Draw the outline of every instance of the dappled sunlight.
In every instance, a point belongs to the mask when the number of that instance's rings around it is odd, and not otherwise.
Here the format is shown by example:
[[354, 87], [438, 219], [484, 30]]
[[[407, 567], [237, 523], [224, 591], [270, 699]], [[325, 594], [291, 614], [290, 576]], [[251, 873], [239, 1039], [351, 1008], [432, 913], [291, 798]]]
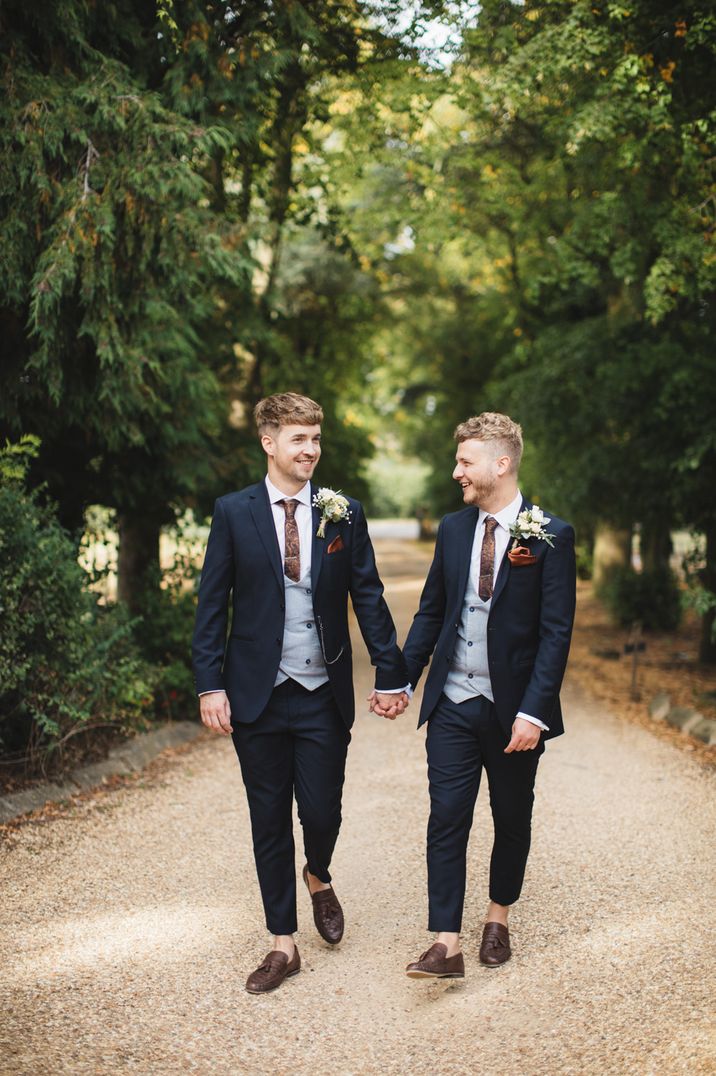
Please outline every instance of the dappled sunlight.
[[53, 975], [65, 975], [80, 971], [100, 971], [105, 967], [151, 960], [153, 964], [190, 961], [200, 951], [206, 951], [219, 939], [223, 948], [229, 943], [226, 936], [230, 931], [231, 909], [227, 907], [211, 908], [165, 904], [133, 911], [121, 911], [99, 915], [78, 917], [36, 926], [20, 932], [15, 939], [16, 957], [5, 965], [5, 977], [17, 983]]

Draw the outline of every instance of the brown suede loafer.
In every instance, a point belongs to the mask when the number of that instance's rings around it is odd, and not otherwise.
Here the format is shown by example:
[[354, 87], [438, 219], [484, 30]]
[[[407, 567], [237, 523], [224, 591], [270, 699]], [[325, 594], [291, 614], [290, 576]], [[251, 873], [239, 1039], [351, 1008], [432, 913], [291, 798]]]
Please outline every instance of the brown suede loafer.
[[300, 970], [301, 965], [299, 953], [296, 947], [291, 960], [285, 953], [275, 950], [268, 953], [258, 968], [249, 975], [246, 984], [246, 990], [251, 993], [256, 994], [264, 993], [275, 989], [281, 985], [285, 979], [297, 974]]
[[491, 967], [497, 967], [507, 962], [511, 956], [509, 932], [508, 927], [496, 922], [487, 922], [484, 927], [479, 954], [480, 961], [485, 965]]
[[434, 943], [418, 960], [409, 964], [406, 968], [406, 974], [412, 978], [442, 978], [451, 979], [464, 978], [464, 960], [461, 952], [451, 957], [447, 957], [447, 946], [441, 943]]
[[[320, 936], [328, 943], [334, 945], [341, 941], [344, 931], [344, 918], [341, 906], [332, 887], [331, 888], [311, 894], [314, 922]], [[310, 893], [308, 878], [308, 868], [306, 864], [303, 869], [303, 879]]]

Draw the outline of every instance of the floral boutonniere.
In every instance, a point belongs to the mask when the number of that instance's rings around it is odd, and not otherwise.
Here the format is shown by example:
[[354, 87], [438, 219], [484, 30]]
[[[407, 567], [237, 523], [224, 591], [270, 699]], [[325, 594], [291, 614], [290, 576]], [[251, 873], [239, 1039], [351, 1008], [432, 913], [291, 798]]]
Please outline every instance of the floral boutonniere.
[[349, 501], [339, 492], [326, 487], [319, 488], [313, 499], [313, 505], [321, 510], [321, 518], [316, 537], [325, 538], [325, 530], [328, 522], [339, 522], [343, 520], [350, 520]]
[[541, 509], [536, 506], [530, 509], [523, 510], [509, 529], [513, 542], [508, 554], [511, 563], [524, 565], [535, 563], [537, 558], [527, 547], [521, 546], [521, 542], [531, 539], [544, 540], [549, 546], [554, 547], [553, 538], [556, 536], [545, 529], [552, 519], [545, 516]]

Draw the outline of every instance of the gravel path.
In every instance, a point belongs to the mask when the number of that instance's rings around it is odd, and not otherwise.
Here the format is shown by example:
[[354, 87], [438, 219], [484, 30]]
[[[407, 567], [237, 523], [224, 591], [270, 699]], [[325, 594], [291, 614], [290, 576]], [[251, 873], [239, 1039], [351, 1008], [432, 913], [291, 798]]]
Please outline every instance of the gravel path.
[[[331, 952], [314, 933], [307, 894], [299, 891], [303, 972], [273, 994], [257, 998], [244, 993], [244, 978], [267, 948], [253, 866], [245, 801], [232, 745], [206, 737], [135, 784], [89, 798], [46, 824], [25, 825], [7, 843], [0, 862], [0, 1073], [31, 1076], [129, 1073], [276, 1074], [478, 1074], [508, 1076], [716, 1073], [714, 1012], [716, 777], [684, 754], [606, 713], [570, 684], [566, 696], [567, 735], [549, 745], [538, 776], [533, 847], [523, 899], [513, 914], [514, 958], [504, 969], [485, 969], [477, 962], [491, 824], [483, 792], [475, 816], [464, 942], [467, 976], [462, 984], [408, 981], [402, 967], [426, 946], [424, 841], [427, 807], [423, 735], [415, 731], [416, 708], [394, 725], [370, 715], [358, 719], [349, 756], [343, 831], [334, 863], [336, 885], [349, 927], [340, 949]], [[428, 561], [411, 545], [386, 541], [378, 547], [392, 607], [403, 639]], [[356, 644], [358, 698], [368, 693], [370, 672], [361, 643]]]

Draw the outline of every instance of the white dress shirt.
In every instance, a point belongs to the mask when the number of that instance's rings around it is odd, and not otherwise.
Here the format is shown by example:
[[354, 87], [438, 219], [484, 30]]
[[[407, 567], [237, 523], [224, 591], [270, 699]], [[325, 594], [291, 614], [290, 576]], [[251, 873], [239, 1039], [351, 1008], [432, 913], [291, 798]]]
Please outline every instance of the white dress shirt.
[[272, 483], [267, 475], [265, 479], [265, 483], [271, 507], [279, 545], [282, 565], [284, 560], [285, 550], [285, 509], [280, 502], [293, 499], [297, 501], [295, 516], [299, 536], [301, 579], [310, 568], [312, 543], [312, 520], [311, 485], [308, 481], [299, 492], [291, 496], [282, 492]]

